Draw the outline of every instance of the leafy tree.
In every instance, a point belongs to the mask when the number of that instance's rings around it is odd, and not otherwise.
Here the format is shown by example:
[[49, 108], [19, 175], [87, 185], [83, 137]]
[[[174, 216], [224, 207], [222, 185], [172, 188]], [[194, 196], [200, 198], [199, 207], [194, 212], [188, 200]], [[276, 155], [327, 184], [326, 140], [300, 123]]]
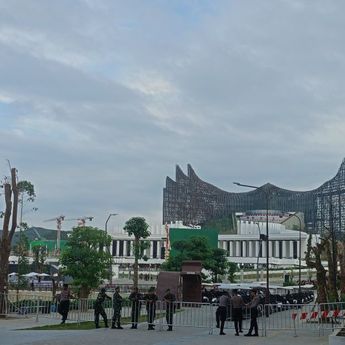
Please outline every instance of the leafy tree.
[[141, 217], [131, 217], [126, 223], [124, 229], [128, 234], [130, 236], [134, 235], [134, 242], [133, 246], [134, 258], [135, 259], [133, 267], [133, 284], [135, 288], [138, 286], [138, 263], [139, 259], [146, 259], [144, 253], [145, 249], [149, 248], [149, 241], [142, 241], [151, 235], [149, 229], [148, 231], [149, 226], [146, 222], [145, 218]]
[[27, 237], [25, 234], [21, 234], [19, 241], [14, 248], [14, 252], [18, 257], [18, 279], [17, 288], [23, 287], [26, 286], [27, 282], [23, 275], [29, 272], [29, 259], [28, 261], [29, 242]]
[[[34, 186], [31, 182], [27, 181], [23, 180], [25, 181], [19, 181], [17, 185], [19, 195], [20, 209], [20, 223], [19, 225], [21, 230], [24, 230], [27, 225], [25, 222], [24, 224], [22, 219], [23, 217], [24, 202], [32, 202], [35, 200], [36, 196]], [[38, 208], [33, 208], [34, 211], [38, 210], [36, 209]]]
[[82, 298], [87, 298], [91, 290], [97, 288], [103, 280], [109, 278], [109, 268], [112, 262], [112, 255], [106, 251], [98, 250], [102, 247], [108, 247], [111, 243], [111, 237], [103, 231], [97, 228], [86, 226], [83, 227], [74, 227], [71, 235], [68, 239], [66, 245], [61, 254], [60, 262], [65, 267], [62, 271], [63, 275], [72, 276], [74, 285], [79, 286], [79, 296]]
[[162, 265], [162, 269], [170, 271], [181, 271], [182, 263], [187, 260], [198, 260], [202, 262], [202, 267], [210, 272], [212, 277], [212, 282], [217, 282], [219, 278], [219, 275], [226, 275], [229, 271], [229, 263], [226, 257], [226, 253], [223, 249], [213, 248], [209, 245], [207, 238], [203, 237], [193, 237], [188, 240], [176, 241], [172, 246], [173, 251], [166, 262]]
[[204, 262], [204, 268], [210, 271], [211, 272], [212, 280], [215, 284], [216, 282], [217, 284], [219, 275], [224, 275], [228, 272], [229, 264], [226, 257], [226, 251], [222, 249], [218, 248], [213, 248], [215, 249], [212, 249], [210, 258], [206, 259]]
[[44, 265], [47, 255], [47, 251], [46, 246], [40, 245], [36, 245], [32, 247], [32, 250], [34, 258], [35, 270], [39, 273], [44, 273]]
[[235, 283], [235, 274], [238, 270], [238, 267], [236, 263], [230, 262], [228, 264], [228, 279], [231, 283]]

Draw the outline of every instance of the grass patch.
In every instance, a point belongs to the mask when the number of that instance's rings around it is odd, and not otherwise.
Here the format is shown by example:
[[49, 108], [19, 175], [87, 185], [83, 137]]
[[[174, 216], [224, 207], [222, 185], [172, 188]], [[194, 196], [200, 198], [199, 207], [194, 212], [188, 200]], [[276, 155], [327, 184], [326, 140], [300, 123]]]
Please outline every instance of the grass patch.
[[[55, 324], [51, 325], [39, 326], [31, 328], [19, 329], [22, 330], [64, 330], [62, 331], [71, 330], [88, 330], [95, 329], [95, 323], [92, 321], [84, 321], [79, 323], [75, 322], [62, 324]], [[131, 319], [128, 317], [126, 317], [121, 319], [121, 325], [126, 325], [131, 324]], [[146, 315], [141, 315], [139, 318], [139, 323], [148, 321]], [[156, 313], [156, 319], [166, 315], [164, 314], [166, 313], [159, 313], [161, 314]], [[100, 323], [101, 328], [104, 328], [104, 323], [102, 319], [101, 318]], [[108, 320], [109, 325], [111, 325], [111, 320]]]

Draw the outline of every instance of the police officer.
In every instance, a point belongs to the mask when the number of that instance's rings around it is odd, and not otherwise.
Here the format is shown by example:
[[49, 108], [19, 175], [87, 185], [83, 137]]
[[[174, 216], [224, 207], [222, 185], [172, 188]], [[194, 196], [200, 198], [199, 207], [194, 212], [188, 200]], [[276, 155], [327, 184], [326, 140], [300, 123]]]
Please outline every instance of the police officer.
[[[229, 296], [228, 292], [224, 292], [219, 298], [219, 306], [216, 312], [217, 325], [217, 329], [220, 326], [220, 335], [226, 335], [224, 332], [224, 327], [227, 316], [227, 312], [230, 302]], [[219, 324], [220, 321], [220, 325]]]
[[156, 303], [158, 299], [157, 295], [155, 293], [155, 288], [153, 287], [151, 287], [148, 292], [149, 293], [145, 296], [146, 304], [147, 316], [148, 326], [148, 330], [154, 330], [154, 321], [156, 314]]
[[[118, 287], [115, 288], [115, 292], [113, 295], [113, 311], [112, 324], [111, 328], [114, 329], [123, 329], [123, 327], [121, 327], [121, 312], [123, 299], [121, 295], [119, 294], [120, 288]], [[117, 327], [114, 325], [117, 324]]]
[[[258, 336], [258, 326], [257, 322], [258, 310], [257, 308], [259, 304], [260, 300], [259, 296], [257, 294], [257, 290], [255, 289], [254, 288], [251, 292], [251, 302], [246, 306], [249, 306], [250, 310], [251, 318], [250, 328], [247, 334], [244, 335], [247, 336]], [[252, 334], [252, 332], [254, 329], [254, 334]]]
[[131, 300], [131, 319], [132, 325], [131, 329], [137, 329], [138, 322], [141, 306], [141, 299], [142, 297], [138, 290], [137, 286], [135, 289], [134, 287], [129, 297], [130, 302]]
[[167, 289], [164, 298], [165, 303], [166, 301], [166, 319], [168, 327], [167, 331], [172, 331], [173, 319], [173, 313], [174, 315], [176, 297], [175, 296], [173, 293], [171, 293], [170, 289]]
[[234, 288], [233, 293], [233, 294], [231, 298], [232, 309], [232, 313], [234, 322], [235, 330], [236, 331], [235, 336], [239, 336], [239, 333], [242, 333], [242, 318], [243, 320], [242, 313], [242, 309], [245, 305], [245, 304], [242, 297], [238, 294], [238, 290]]
[[111, 299], [106, 293], [106, 289], [102, 287], [98, 295], [94, 304], [94, 319], [96, 328], [100, 328], [99, 323], [99, 314], [100, 316], [100, 313], [103, 318], [105, 326], [105, 328], [106, 328], [110, 327], [108, 325], [107, 316], [104, 309], [103, 304], [105, 300], [106, 299], [111, 300]]

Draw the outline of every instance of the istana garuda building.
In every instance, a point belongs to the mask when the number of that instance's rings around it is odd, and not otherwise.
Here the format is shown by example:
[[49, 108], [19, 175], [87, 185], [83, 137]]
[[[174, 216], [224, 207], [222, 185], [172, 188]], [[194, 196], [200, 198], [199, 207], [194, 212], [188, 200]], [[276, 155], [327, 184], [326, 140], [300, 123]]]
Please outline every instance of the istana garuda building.
[[336, 176], [315, 189], [308, 191], [292, 191], [281, 188], [268, 183], [254, 190], [241, 193], [233, 193], [222, 190], [213, 185], [203, 181], [197, 176], [192, 167], [188, 164], [188, 174], [184, 174], [180, 167], [176, 165], [176, 176], [175, 181], [167, 176], [166, 185], [163, 191], [163, 224], [182, 220], [184, 224], [202, 225], [211, 220], [228, 216], [238, 212], [245, 212], [251, 210], [262, 210], [267, 208], [266, 204], [267, 196], [269, 196], [269, 209], [287, 212], [303, 212], [306, 229], [320, 234], [326, 229], [334, 229], [339, 235], [345, 233], [345, 159], [344, 159]]

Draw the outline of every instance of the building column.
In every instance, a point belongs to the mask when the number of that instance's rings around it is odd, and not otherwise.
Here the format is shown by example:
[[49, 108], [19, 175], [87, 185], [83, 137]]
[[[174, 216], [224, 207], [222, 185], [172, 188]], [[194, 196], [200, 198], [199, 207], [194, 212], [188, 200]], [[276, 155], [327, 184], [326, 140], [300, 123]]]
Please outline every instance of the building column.
[[266, 257], [266, 241], [262, 241], [262, 257]]
[[252, 241], [250, 241], [252, 240], [248, 241], [248, 257], [252, 257], [253, 256]]
[[260, 248], [260, 241], [256, 240], [258, 241], [255, 241], [255, 252], [254, 256], [258, 257], [259, 256]]
[[150, 242], [150, 246], [149, 250], [150, 248], [150, 253], [149, 258], [153, 258], [153, 244], [155, 242], [151, 240]]
[[161, 241], [157, 241], [157, 259], [160, 259], [161, 257]]
[[243, 257], [247, 257], [247, 242], [248, 241], [244, 240], [242, 242], [242, 251]]
[[236, 245], [235, 254], [236, 257], [240, 256], [241, 253], [240, 248], [240, 241], [236, 241]]
[[275, 257], [278, 258], [279, 258], [280, 254], [279, 253], [279, 240], [275, 241]]
[[287, 254], [287, 241], [282, 241], [282, 258], [286, 258]]
[[126, 257], [127, 255], [127, 240], [123, 240], [123, 256]]
[[270, 257], [273, 257], [273, 245], [272, 241], [269, 241], [269, 253]]
[[230, 257], [234, 256], [233, 241], [229, 241], [229, 255]]
[[293, 245], [294, 241], [290, 241], [290, 256], [293, 260]]

